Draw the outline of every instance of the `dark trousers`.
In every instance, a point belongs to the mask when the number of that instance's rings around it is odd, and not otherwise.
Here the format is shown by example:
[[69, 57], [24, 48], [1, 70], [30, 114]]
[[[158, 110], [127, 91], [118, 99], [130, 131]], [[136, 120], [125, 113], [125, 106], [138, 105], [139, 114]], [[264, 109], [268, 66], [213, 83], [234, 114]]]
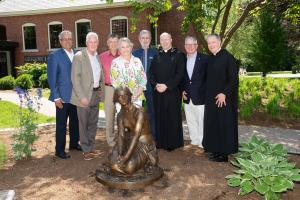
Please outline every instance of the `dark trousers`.
[[56, 107], [56, 146], [55, 148], [57, 153], [63, 152], [65, 151], [66, 141], [66, 134], [67, 120], [69, 117], [69, 132], [70, 140], [69, 147], [75, 147], [78, 145], [79, 137], [79, 130], [78, 123], [77, 110], [76, 106], [69, 103], [64, 103], [62, 109]]
[[152, 135], [155, 141], [156, 141], [157, 137], [155, 125], [155, 116], [153, 100], [153, 95], [152, 91], [148, 90], [147, 89], [144, 93], [146, 100], [147, 106], [147, 110], [149, 118], [150, 126]]

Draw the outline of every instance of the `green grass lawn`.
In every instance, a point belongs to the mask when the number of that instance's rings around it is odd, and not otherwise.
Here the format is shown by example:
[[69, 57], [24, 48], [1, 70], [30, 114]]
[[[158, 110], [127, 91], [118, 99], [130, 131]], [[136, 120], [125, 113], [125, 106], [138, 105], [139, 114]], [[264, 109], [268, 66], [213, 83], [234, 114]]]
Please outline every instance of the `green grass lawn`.
[[[0, 101], [0, 128], [13, 128], [18, 126], [19, 125], [18, 114], [19, 110], [19, 106], [13, 103], [5, 101]], [[50, 117], [42, 114], [38, 114], [38, 118], [37, 123], [38, 124], [46, 123], [55, 122], [55, 118], [54, 117]]]

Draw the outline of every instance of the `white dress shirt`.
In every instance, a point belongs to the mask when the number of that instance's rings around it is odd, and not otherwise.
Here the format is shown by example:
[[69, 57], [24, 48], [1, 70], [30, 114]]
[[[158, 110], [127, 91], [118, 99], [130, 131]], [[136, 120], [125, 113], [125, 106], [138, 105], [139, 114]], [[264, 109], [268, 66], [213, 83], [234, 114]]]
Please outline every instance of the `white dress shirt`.
[[101, 74], [101, 68], [98, 60], [98, 56], [96, 52], [95, 51], [94, 55], [91, 55], [88, 53], [90, 61], [92, 67], [93, 75], [94, 84], [93, 87], [95, 88], [99, 87], [100, 78]]

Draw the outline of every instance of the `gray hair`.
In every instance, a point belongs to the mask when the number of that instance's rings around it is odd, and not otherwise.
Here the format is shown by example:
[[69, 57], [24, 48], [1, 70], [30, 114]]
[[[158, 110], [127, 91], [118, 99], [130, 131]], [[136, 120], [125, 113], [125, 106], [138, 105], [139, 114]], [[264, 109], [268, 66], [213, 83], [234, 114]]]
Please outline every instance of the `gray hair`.
[[97, 33], [93, 32], [89, 32], [86, 36], [86, 41], [87, 43], [90, 39], [90, 38], [94, 37], [98, 42], [98, 37]]
[[160, 35], [160, 39], [163, 35], [168, 35], [172, 40], [171, 34], [167, 33], [168, 32], [164, 32]]
[[193, 36], [186, 36], [185, 38], [185, 42], [186, 44], [187, 40], [191, 40], [196, 44], [198, 44], [197, 39]]
[[147, 34], [150, 36], [151, 39], [151, 32], [147, 30], [141, 30], [139, 34], [139, 39], [142, 35]]
[[122, 48], [121, 47], [121, 43], [123, 42], [125, 42], [132, 48], [133, 48], [133, 44], [130, 40], [130, 39], [126, 37], [123, 37], [119, 39], [118, 44], [118, 49]]
[[214, 33], [213, 33], [211, 34], [210, 34], [207, 36], [207, 41], [208, 39], [208, 38], [213, 37], [214, 37], [219, 41], [221, 42], [221, 38], [218, 34]]
[[60, 41], [64, 36], [64, 35], [69, 34], [72, 36], [72, 32], [68, 30], [63, 30], [65, 31], [60, 32], [58, 36], [59, 38]]

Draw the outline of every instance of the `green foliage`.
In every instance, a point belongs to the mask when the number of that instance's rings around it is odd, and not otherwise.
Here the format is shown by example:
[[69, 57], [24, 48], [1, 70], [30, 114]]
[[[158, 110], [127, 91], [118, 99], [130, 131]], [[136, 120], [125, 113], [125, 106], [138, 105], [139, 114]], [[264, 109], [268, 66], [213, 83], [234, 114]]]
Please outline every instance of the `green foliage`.
[[291, 20], [294, 25], [299, 24], [300, 20], [300, 1], [298, 0], [290, 0], [288, 8], [285, 12], [284, 15], [285, 13], [285, 18]]
[[1, 140], [0, 142], [0, 169], [1, 169], [6, 160], [6, 153], [5, 146], [2, 142]]
[[252, 61], [252, 66], [258, 66], [259, 71], [263, 72], [265, 76], [268, 72], [278, 70], [283, 70], [287, 62], [288, 64], [289, 55], [288, 51], [286, 34], [281, 23], [281, 19], [270, 7], [266, 7], [262, 9], [258, 18], [255, 22], [255, 29], [249, 51], [249, 56]]
[[0, 90], [8, 90], [13, 89], [15, 85], [15, 81], [14, 77], [10, 76], [6, 76], [0, 79]]
[[29, 74], [23, 74], [19, 76], [18, 76], [16, 80], [15, 85], [23, 89], [31, 89], [33, 86], [32, 76]]
[[47, 72], [47, 65], [44, 63], [25, 63], [24, 65], [16, 67], [18, 71], [18, 74], [30, 74], [32, 76], [33, 84], [34, 87], [38, 87], [39, 85], [39, 79], [42, 74], [46, 74]]
[[231, 163], [240, 169], [233, 171], [236, 173], [226, 176], [228, 185], [234, 187], [240, 187], [238, 195], [246, 195], [253, 191], [265, 196], [263, 197], [267, 200], [279, 199], [279, 193], [291, 190], [295, 187], [293, 181], [300, 181], [300, 170], [295, 168], [295, 163], [288, 162], [287, 155], [287, 151], [282, 144], [272, 144], [262, 138], [259, 138], [254, 135], [248, 141], [242, 142], [240, 144], [239, 152]]
[[[42, 95], [39, 89], [38, 92], [37, 90], [38, 96], [33, 97], [29, 96], [28, 92], [21, 89], [17, 88], [17, 92], [20, 98], [20, 105], [19, 118], [20, 124], [17, 132], [13, 134], [14, 144], [13, 142], [12, 148], [14, 152], [15, 158], [17, 160], [30, 157], [33, 150], [32, 147], [33, 143], [38, 139], [38, 137], [35, 133], [35, 131], [37, 127], [36, 123], [38, 115], [38, 111], [40, 107], [40, 99]], [[26, 106], [29, 112], [24, 112], [24, 110], [23, 106]]]
[[46, 72], [45, 74], [42, 74], [39, 78], [39, 87], [44, 88], [49, 88], [47, 76]]
[[252, 116], [253, 112], [259, 112], [266, 113], [275, 118], [284, 118], [288, 117], [299, 118], [300, 116], [300, 79], [278, 78], [273, 78], [269, 77], [265, 78], [257, 77], [252, 78], [248, 77], [241, 77], [239, 85], [239, 110], [240, 116], [248, 118]]

